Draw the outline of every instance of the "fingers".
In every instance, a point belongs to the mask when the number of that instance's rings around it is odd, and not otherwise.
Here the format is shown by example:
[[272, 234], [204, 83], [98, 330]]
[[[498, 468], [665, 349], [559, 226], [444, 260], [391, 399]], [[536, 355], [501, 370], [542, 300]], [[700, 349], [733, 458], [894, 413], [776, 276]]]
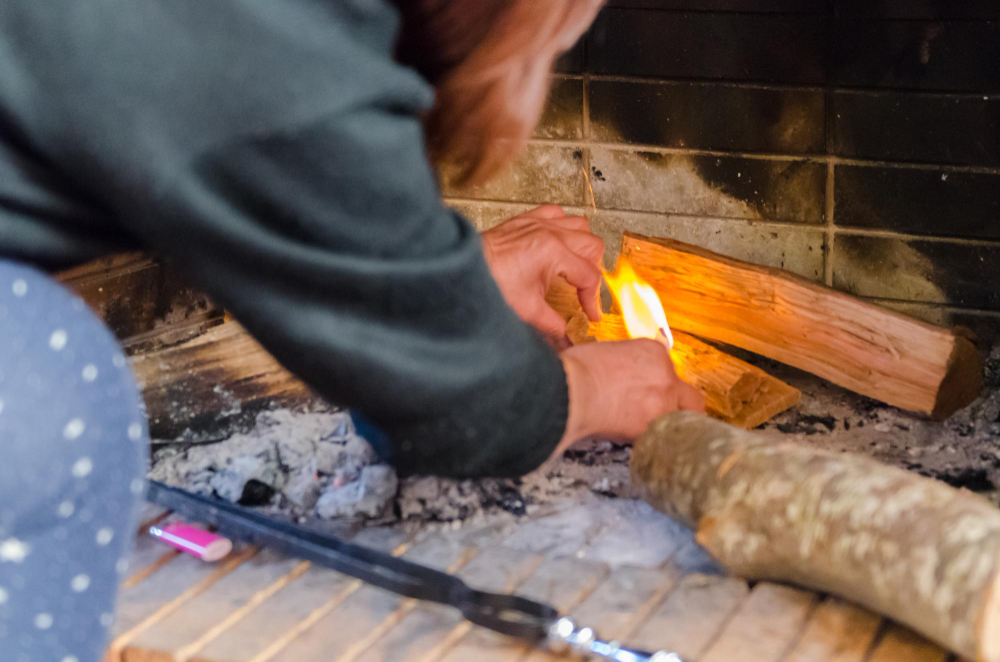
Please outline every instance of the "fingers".
[[565, 217], [565, 213], [562, 207], [558, 205], [543, 205], [523, 213], [521, 216], [535, 217], [547, 219], [555, 219]]
[[596, 265], [600, 263], [602, 257], [604, 252], [604, 240], [589, 232], [575, 231], [565, 230], [557, 233], [558, 237], [565, 243], [568, 248], [578, 255]]
[[566, 334], [566, 323], [562, 316], [549, 306], [543, 301], [535, 315], [533, 315], [533, 325], [555, 345], [558, 350], [566, 349], [570, 344]]
[[591, 320], [596, 321], [601, 320], [601, 312], [598, 300], [599, 292], [602, 280], [602, 272], [592, 261], [580, 256], [564, 244], [564, 252], [555, 262], [557, 272], [566, 279], [569, 284], [576, 288], [581, 305]]
[[562, 230], [566, 230], [586, 233], [590, 234], [590, 225], [586, 218], [578, 216], [565, 216], [565, 217], [549, 219], [543, 221], [546, 227]]

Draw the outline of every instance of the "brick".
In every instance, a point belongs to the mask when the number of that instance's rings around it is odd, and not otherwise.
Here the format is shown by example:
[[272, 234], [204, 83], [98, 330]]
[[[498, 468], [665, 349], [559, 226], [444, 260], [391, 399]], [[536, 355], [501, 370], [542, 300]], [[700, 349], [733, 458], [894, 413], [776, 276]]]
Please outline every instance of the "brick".
[[960, 172], [934, 169], [892, 168], [860, 166], [837, 166], [834, 175], [835, 207], [835, 224], [842, 226], [893, 230], [904, 233], [988, 239], [1000, 239], [1000, 175]]
[[534, 133], [535, 137], [553, 139], [573, 139], [578, 140], [583, 137], [583, 83], [581, 79], [563, 78], [554, 78], [545, 108]]
[[827, 17], [811, 15], [743, 14], [700, 12], [663, 12], [639, 9], [608, 8], [599, 15], [589, 35], [587, 69], [592, 73], [664, 78], [693, 78], [817, 84], [824, 83], [824, 47]]
[[927, 162], [995, 167], [1000, 165], [1000, 150], [996, 149], [1000, 134], [1000, 98], [985, 98], [981, 96], [946, 96], [891, 92], [858, 92], [838, 91], [832, 95], [833, 142], [835, 153], [846, 157], [885, 160]]
[[867, 17], [903, 19], [1000, 19], [1000, 5], [993, 0], [949, 0], [945, 3], [938, 0], [834, 0], [835, 10], [839, 15], [851, 15]]
[[585, 68], [586, 44], [586, 38], [583, 37], [571, 48], [562, 55], [555, 63], [555, 71], [561, 73], [574, 74], [578, 74], [583, 72]]
[[921, 21], [917, 20], [885, 21], [841, 17], [833, 23], [831, 81], [844, 86], [964, 91], [995, 91], [1000, 85], [1000, 22], [952, 21]]
[[614, 7], [679, 10], [734, 12], [748, 13], [777, 13], [826, 14], [830, 9], [830, 0], [609, 0], [607, 6]]
[[584, 201], [582, 161], [582, 151], [576, 148], [551, 145], [529, 144], [516, 162], [499, 175], [485, 184], [473, 187], [461, 188], [454, 185], [455, 168], [446, 164], [441, 169], [443, 195], [448, 196], [514, 202], [545, 204], [581, 205]]
[[634, 215], [599, 211], [592, 221], [593, 231], [605, 240], [607, 266], [611, 267], [617, 259], [620, 249], [622, 231], [629, 230], [650, 236], [669, 237], [700, 246], [727, 256], [761, 265], [785, 269], [813, 280], [822, 280], [824, 268], [823, 245], [825, 236], [821, 230], [771, 225], [732, 220], [677, 216]]
[[759, 219], [819, 223], [824, 217], [826, 166], [816, 162], [793, 160], [767, 160], [738, 157], [659, 153], [591, 148], [591, 179], [598, 208], [730, 218]]
[[716, 150], [791, 153], [815, 153], [825, 151], [825, 102], [821, 90], [775, 89], [745, 86], [698, 83], [648, 83], [593, 80], [590, 85], [591, 129], [593, 138], [597, 140]]
[[837, 234], [833, 250], [833, 274], [835, 287], [856, 295], [896, 300], [946, 304], [990, 310], [1000, 310], [1000, 289], [997, 275], [1000, 271], [1000, 245], [963, 243], [857, 235]]

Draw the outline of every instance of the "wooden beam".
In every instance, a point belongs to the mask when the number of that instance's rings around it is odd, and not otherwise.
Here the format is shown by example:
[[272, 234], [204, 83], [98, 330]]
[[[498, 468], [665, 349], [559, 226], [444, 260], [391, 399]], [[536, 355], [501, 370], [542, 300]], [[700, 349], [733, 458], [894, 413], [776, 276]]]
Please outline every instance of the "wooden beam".
[[[671, 355], [679, 377], [703, 393], [710, 415], [743, 428], [754, 428], [800, 402], [801, 394], [799, 390], [770, 375], [765, 371], [728, 354], [683, 332], [675, 332]], [[594, 341], [624, 340], [628, 338], [622, 318], [617, 315], [605, 314], [600, 323], [591, 323], [583, 313], [579, 312], [567, 324], [567, 334], [574, 343]]]
[[638, 273], [656, 289], [664, 305], [672, 327], [752, 351], [812, 373], [848, 389], [892, 405], [943, 419], [972, 402], [981, 392], [981, 358], [970, 340], [950, 330], [932, 326], [776, 269], [746, 264], [678, 241], [652, 238], [625, 232], [620, 259], [629, 261]]
[[822, 451], [803, 444], [783, 443], [689, 412], [675, 412], [659, 418], [635, 442], [630, 465], [634, 486], [651, 505], [695, 529], [698, 542], [728, 570], [745, 578], [787, 582], [846, 597], [902, 623], [964, 657], [989, 662], [1000, 662], [1000, 511], [982, 497], [884, 464], [865, 456]]
[[227, 321], [179, 344], [132, 357], [131, 364], [140, 386], [147, 409], [151, 432], [154, 438], [198, 440], [199, 434], [209, 434], [220, 422], [237, 415], [251, 413], [273, 403], [291, 406], [315, 397], [307, 386], [287, 371], [236, 322]]

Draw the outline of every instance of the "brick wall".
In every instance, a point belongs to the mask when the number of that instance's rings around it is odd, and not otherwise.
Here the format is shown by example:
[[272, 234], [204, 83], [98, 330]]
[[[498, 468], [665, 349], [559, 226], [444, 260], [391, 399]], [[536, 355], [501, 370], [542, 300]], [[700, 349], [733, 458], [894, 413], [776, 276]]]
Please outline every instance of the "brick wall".
[[935, 322], [964, 324], [984, 335], [1000, 336], [1000, 0], [611, 0], [583, 41], [562, 60], [544, 118], [522, 159], [499, 179], [479, 189], [458, 191], [445, 182], [445, 196], [483, 229], [534, 204], [554, 202], [591, 216], [593, 229], [607, 240], [609, 265], [614, 261], [623, 228], [689, 241], [741, 259], [782, 268]]

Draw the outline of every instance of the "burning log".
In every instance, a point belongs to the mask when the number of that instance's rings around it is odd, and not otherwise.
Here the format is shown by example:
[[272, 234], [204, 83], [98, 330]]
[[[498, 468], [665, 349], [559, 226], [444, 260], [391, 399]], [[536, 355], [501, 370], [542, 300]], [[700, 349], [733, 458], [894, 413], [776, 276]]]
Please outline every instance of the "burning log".
[[812, 373], [848, 389], [898, 407], [944, 419], [979, 396], [981, 385], [981, 358], [971, 342], [956, 332], [926, 324], [776, 269], [765, 268], [733, 260], [681, 242], [624, 233], [621, 255], [658, 293], [665, 303], [671, 326], [696, 335], [740, 347]]
[[969, 659], [1000, 662], [1000, 510], [976, 495], [883, 464], [866, 457], [820, 451], [804, 445], [771, 442], [763, 435], [753, 434], [689, 412], [675, 412], [658, 419], [635, 443], [630, 465], [634, 483], [650, 504], [695, 529], [700, 543], [729, 570], [746, 578], [785, 581], [846, 597], [897, 620]]
[[[734, 425], [749, 429], [760, 425], [779, 413], [799, 403], [801, 396], [800, 391], [760, 369], [682, 332], [673, 332], [674, 343], [671, 354], [679, 377], [701, 391], [706, 398], [708, 414]], [[591, 323], [582, 310], [571, 319], [567, 327], [567, 334], [573, 343], [612, 340], [623, 340], [629, 338], [622, 317], [606, 313], [600, 323]]]

